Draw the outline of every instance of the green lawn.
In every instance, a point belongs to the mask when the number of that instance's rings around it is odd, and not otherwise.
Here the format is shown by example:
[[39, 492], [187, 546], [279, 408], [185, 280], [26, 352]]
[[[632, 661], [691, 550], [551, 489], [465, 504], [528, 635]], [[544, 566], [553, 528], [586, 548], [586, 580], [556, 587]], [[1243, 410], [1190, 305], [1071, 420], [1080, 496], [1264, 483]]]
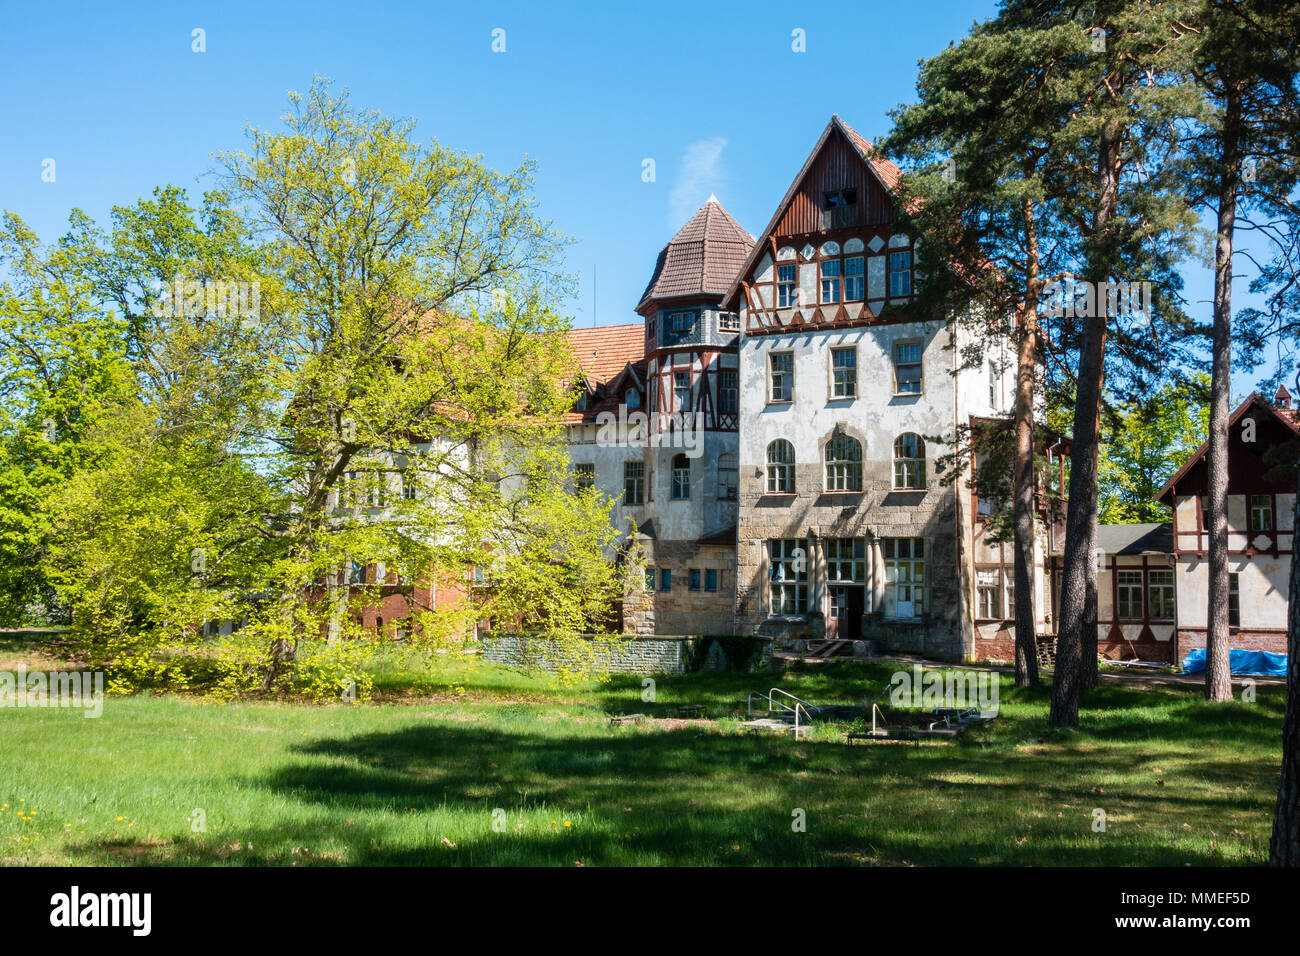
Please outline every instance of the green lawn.
[[[99, 720], [69, 709], [0, 709], [0, 860], [8, 864], [702, 864], [1257, 864], [1265, 862], [1280, 756], [1282, 688], [1261, 688], [1258, 702], [1209, 707], [1194, 688], [1106, 686], [1086, 698], [1080, 733], [1046, 734], [1047, 688], [1023, 694], [1002, 683], [1002, 717], [949, 743], [845, 745], [841, 727], [820, 727], [813, 739], [745, 735], [733, 715], [745, 692], [777, 684], [815, 703], [860, 702], [887, 684], [893, 665], [850, 663], [780, 675], [697, 675], [658, 682], [656, 703], [643, 703], [639, 678], [558, 688], [545, 677], [491, 667], [393, 657], [378, 670], [377, 685], [386, 702], [356, 705], [218, 704], [179, 696], [109, 698]], [[704, 703], [714, 719], [700, 724], [668, 719], [612, 728], [607, 714], [640, 712], [672, 719], [679, 703]], [[0, 670], [20, 659], [38, 667], [31, 645], [0, 640]], [[1107, 811], [1107, 832], [1093, 832], [1093, 808]], [[196, 833], [188, 819], [200, 807], [207, 829]], [[804, 812], [806, 832], [792, 829], [796, 809]]]

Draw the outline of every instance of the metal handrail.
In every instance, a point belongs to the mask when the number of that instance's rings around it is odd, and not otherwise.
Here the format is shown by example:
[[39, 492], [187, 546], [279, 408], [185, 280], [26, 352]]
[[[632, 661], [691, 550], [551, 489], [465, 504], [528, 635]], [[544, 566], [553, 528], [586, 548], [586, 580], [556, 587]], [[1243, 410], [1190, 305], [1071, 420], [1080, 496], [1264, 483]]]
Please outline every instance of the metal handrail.
[[[805, 708], [805, 713], [807, 713], [806, 708], [812, 705], [795, 696], [784, 691], [777, 687], [772, 687], [768, 693], [770, 702], [772, 702], [770, 694], [775, 693], [779, 693], [786, 697], [796, 701], [798, 704], [802, 704]], [[788, 709], [792, 709], [787, 705], [783, 705]]]
[[[806, 724], [811, 723], [811, 716], [807, 708], [812, 705], [774, 686], [765, 694], [761, 692], [750, 692], [747, 696], [747, 716], [752, 717], [752, 701], [755, 696], [766, 699], [769, 705], [769, 713], [773, 712], [773, 705], [778, 706], [794, 715], [794, 738], [799, 740], [800, 725], [799, 716], [802, 711]], [[793, 707], [773, 698], [773, 693], [778, 693], [796, 702]]]

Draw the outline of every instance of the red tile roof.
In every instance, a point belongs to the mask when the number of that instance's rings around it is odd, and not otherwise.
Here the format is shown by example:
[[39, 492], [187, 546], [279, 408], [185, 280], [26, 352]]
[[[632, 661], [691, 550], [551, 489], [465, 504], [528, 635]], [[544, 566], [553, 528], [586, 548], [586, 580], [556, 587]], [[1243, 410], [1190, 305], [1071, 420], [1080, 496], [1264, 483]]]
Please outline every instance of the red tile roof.
[[641, 323], [571, 329], [567, 336], [575, 358], [590, 383], [594, 385], [608, 382], [619, 374], [629, 362], [636, 362], [645, 355], [645, 326]]
[[637, 308], [639, 312], [653, 300], [698, 295], [723, 295], [739, 273], [755, 241], [722, 206], [714, 196], [710, 198], [660, 252], [654, 272]]
[[565, 421], [570, 423], [593, 422], [602, 410], [616, 411], [622, 397], [612, 391], [611, 386], [630, 363], [643, 385], [645, 370], [645, 326], [641, 323], [573, 329], [567, 335], [574, 357], [596, 395], [589, 400], [586, 412], [575, 410], [566, 413]]
[[846, 123], [840, 120], [840, 125], [848, 137], [882, 182], [886, 189], [891, 191], [895, 189], [899, 181], [901, 174], [900, 168], [877, 152], [872, 144]]

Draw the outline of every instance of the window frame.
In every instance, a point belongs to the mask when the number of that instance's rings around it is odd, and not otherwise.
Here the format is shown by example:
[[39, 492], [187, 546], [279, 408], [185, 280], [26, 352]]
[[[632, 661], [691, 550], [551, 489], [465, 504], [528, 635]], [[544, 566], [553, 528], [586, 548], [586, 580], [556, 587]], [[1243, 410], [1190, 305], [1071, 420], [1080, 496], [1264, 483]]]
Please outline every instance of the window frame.
[[719, 414], [739, 414], [739, 369], [718, 369], [719, 409]]
[[673, 457], [671, 464], [670, 501], [681, 501], [690, 500], [691, 487], [690, 460], [683, 452]]
[[[1173, 569], [1151, 568], [1147, 570], [1147, 604], [1151, 621], [1176, 621], [1176, 577]], [[1162, 579], [1158, 584], [1155, 575], [1161, 575]], [[1169, 611], [1167, 615], [1163, 613], [1166, 603]], [[1162, 578], [1168, 574], [1167, 584]], [[1162, 597], [1157, 597], [1158, 592]]]
[[[798, 286], [798, 263], [790, 263], [782, 264], [778, 263], [776, 268], [777, 308], [800, 308]], [[782, 278], [783, 270], [790, 270], [788, 278]]]
[[[824, 490], [831, 494], [861, 493], [863, 489], [863, 465], [864, 451], [861, 441], [848, 434], [841, 434], [830, 437], [823, 447], [824, 473]], [[856, 456], [839, 457], [839, 451], [852, 449], [857, 448]], [[834, 451], [837, 457], [830, 457]]]
[[[738, 500], [739, 470], [739, 463], [738, 456], [733, 453], [724, 453], [718, 457], [717, 472], [718, 500], [729, 501]], [[729, 466], [724, 468], [724, 463], [730, 458]], [[728, 482], [726, 475], [732, 476]]]
[[[830, 400], [854, 400], [858, 398], [857, 389], [857, 346], [837, 346], [829, 349], [830, 372]], [[851, 357], [851, 364], [837, 366], [836, 359], [847, 354]]]
[[[767, 549], [769, 586], [768, 591], [768, 605], [770, 617], [790, 617], [805, 616], [808, 612], [809, 590], [807, 544], [803, 538], [769, 539], [764, 543]], [[795, 570], [796, 558], [793, 553], [797, 548], [805, 551], [802, 571]], [[792, 607], [787, 607], [791, 603], [787, 598], [792, 598]]]
[[[1250, 528], [1252, 532], [1264, 532], [1271, 533], [1275, 531], [1275, 520], [1273, 505], [1273, 496], [1269, 494], [1251, 494], [1249, 498]], [[1267, 515], [1267, 526], [1261, 523], [1257, 518], [1261, 515]]]
[[[914, 263], [912, 250], [908, 248], [889, 251], [886, 262], [887, 270], [887, 291], [889, 300], [911, 298], [912, 294], [912, 277]], [[895, 292], [895, 277], [906, 276], [906, 291], [900, 292]], [[897, 256], [907, 256], [907, 269], [896, 269], [894, 265]]]
[[982, 620], [1003, 620], [1003, 582], [1000, 568], [977, 568], [975, 578], [977, 619]]
[[838, 304], [842, 302], [843, 281], [842, 262], [839, 257], [825, 259], [820, 261], [820, 275], [821, 291], [820, 304]]
[[[794, 374], [794, 352], [790, 350], [768, 352], [768, 404], [791, 404], [793, 400]], [[789, 369], [778, 369], [775, 364], [778, 359], [788, 361]], [[782, 386], [779, 393], [777, 388], [778, 375]]]
[[[645, 499], [645, 484], [646, 468], [644, 460], [624, 460], [624, 495], [623, 502], [625, 506], [636, 507], [643, 506]], [[629, 474], [629, 468], [639, 468], [639, 473]], [[629, 494], [632, 489], [636, 491], [635, 495]]]
[[[927, 610], [928, 586], [926, 579], [926, 568], [929, 550], [924, 537], [887, 537], [881, 539], [882, 566], [885, 578], [884, 615], [886, 619], [903, 620], [915, 620], [923, 617]], [[895, 613], [902, 588], [910, 589], [913, 614], [909, 619]], [[906, 579], [900, 579], [899, 569], [907, 569]], [[903, 543], [906, 543], [907, 556], [901, 554]], [[895, 610], [891, 612], [891, 604]]]
[[[1145, 576], [1141, 568], [1116, 567], [1114, 571], [1115, 577], [1115, 602], [1114, 613], [1116, 621], [1138, 622], [1145, 619]], [[1133, 597], [1136, 592], [1138, 604], [1135, 615], [1133, 605]]]
[[[924, 342], [920, 340], [905, 340], [893, 343], [891, 350], [894, 380], [894, 396], [916, 396], [924, 393]], [[915, 383], [916, 387], [914, 391], [901, 388], [902, 383], [899, 373], [901, 368], [911, 368], [916, 367], [917, 373]], [[900, 360], [900, 349], [915, 347], [919, 350], [916, 361], [904, 362]]]
[[[767, 444], [766, 456], [765, 493], [770, 494], [788, 495], [796, 493], [796, 476], [795, 472], [796, 458], [793, 444], [784, 438], [777, 438]], [[773, 448], [779, 445], [789, 450], [789, 459], [773, 459]], [[780, 480], [775, 480], [778, 476], [782, 476]]]
[[[896, 437], [893, 447], [893, 490], [924, 491], [927, 487], [926, 460], [926, 449], [923, 437], [916, 433], [906, 432]], [[906, 440], [910, 438], [915, 440], [913, 448], [908, 449]], [[910, 450], [912, 454], [904, 454]]]
[[[843, 302], [859, 302], [865, 300], [865, 255], [846, 255], [843, 260], [842, 272], [843, 290]], [[858, 267], [855, 272], [850, 270], [850, 263], [856, 263]], [[851, 282], [857, 294], [850, 294], [850, 286]]]

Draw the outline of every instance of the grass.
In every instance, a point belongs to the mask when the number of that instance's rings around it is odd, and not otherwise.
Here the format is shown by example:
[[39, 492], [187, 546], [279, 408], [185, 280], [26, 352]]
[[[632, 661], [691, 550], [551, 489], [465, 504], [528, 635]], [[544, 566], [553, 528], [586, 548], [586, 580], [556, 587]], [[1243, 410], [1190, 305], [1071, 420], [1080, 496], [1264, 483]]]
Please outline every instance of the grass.
[[[109, 698], [99, 720], [70, 709], [0, 709], [0, 860], [7, 864], [397, 864], [499, 865], [1004, 864], [1208, 865], [1265, 863], [1280, 757], [1281, 687], [1260, 687], [1256, 703], [1205, 704], [1195, 687], [1109, 683], [1084, 698], [1080, 732], [1047, 732], [1048, 687], [1018, 692], [1003, 678], [1000, 718], [947, 743], [846, 745], [839, 727], [819, 727], [813, 739], [746, 735], [734, 715], [746, 692], [777, 684], [814, 703], [860, 703], [887, 684], [894, 665], [854, 662], [768, 675], [705, 674], [659, 680], [649, 703], [637, 677], [559, 687], [544, 675], [394, 653], [375, 666], [382, 703], [325, 706], [282, 703], [219, 704], [176, 695]], [[0, 638], [0, 668], [56, 666], [30, 643]], [[705, 704], [708, 722], [675, 719], [682, 703]], [[611, 727], [609, 714], [636, 712], [662, 719]], [[1106, 831], [1093, 831], [1095, 808], [1106, 812]]]

